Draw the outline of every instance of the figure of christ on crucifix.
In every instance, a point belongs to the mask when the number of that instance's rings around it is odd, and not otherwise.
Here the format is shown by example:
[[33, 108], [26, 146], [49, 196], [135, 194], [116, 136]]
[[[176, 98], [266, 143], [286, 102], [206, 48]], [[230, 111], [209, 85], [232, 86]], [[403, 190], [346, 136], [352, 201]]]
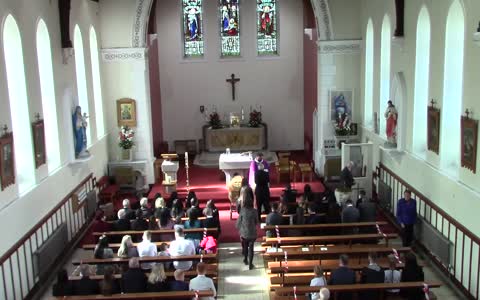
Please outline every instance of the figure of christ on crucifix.
[[231, 74], [231, 79], [227, 79], [226, 82], [231, 83], [232, 87], [232, 101], [235, 101], [235, 84], [240, 81], [240, 78], [235, 78], [235, 74]]

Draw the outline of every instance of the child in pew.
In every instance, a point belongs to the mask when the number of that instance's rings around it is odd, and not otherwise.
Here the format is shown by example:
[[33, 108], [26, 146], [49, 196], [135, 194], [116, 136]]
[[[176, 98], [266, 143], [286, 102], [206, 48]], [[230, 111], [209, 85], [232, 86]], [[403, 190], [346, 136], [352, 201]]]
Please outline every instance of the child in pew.
[[[313, 270], [315, 275], [315, 276], [311, 281], [309, 286], [313, 286], [322, 287], [327, 285], [327, 281], [324, 275], [324, 271], [320, 265], [316, 265]], [[319, 300], [320, 298], [320, 293], [311, 293], [306, 295], [308, 298], [309, 296], [311, 300]]]
[[[162, 256], [169, 257], [170, 255], [170, 253], [168, 251], [168, 246], [166, 243], [162, 243], [158, 248], [159, 252], [158, 251], [158, 256]], [[164, 269], [167, 270], [171, 268], [171, 262], [163, 262]]]

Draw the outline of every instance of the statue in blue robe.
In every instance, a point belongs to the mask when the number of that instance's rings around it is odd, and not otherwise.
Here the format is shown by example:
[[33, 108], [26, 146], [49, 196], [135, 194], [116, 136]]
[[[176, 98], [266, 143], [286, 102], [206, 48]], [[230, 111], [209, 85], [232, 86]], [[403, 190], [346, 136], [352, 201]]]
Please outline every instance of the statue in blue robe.
[[77, 106], [73, 115], [72, 114], [72, 118], [74, 133], [74, 137], [75, 157], [78, 158], [86, 153], [87, 144], [86, 127], [87, 127], [86, 116], [82, 115], [81, 107]]
[[190, 39], [193, 40], [197, 37], [198, 33], [198, 24], [197, 19], [196, 10], [192, 8], [189, 12], [188, 19], [189, 23], [189, 27]]

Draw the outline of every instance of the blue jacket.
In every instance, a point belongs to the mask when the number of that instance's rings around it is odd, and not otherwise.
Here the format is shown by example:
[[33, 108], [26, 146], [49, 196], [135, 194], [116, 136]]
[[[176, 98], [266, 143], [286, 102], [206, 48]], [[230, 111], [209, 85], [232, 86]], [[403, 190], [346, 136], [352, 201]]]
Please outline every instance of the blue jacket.
[[407, 201], [403, 198], [402, 198], [398, 201], [397, 206], [397, 221], [401, 224], [407, 224], [405, 225], [415, 224], [417, 215], [416, 206], [416, 200], [412, 198], [412, 200], [411, 198], [407, 204]]

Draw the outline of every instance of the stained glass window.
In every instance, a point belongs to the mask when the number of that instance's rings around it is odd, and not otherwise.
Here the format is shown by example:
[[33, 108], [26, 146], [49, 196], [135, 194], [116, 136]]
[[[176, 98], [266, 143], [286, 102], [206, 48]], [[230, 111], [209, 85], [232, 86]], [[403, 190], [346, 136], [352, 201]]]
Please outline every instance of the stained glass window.
[[193, 57], [203, 57], [204, 53], [204, 43], [203, 20], [203, 13], [202, 0], [183, 0], [183, 13], [184, 52], [184, 58]]
[[239, 19], [239, 4], [240, 0], [219, 0], [220, 18], [221, 51], [221, 57], [231, 57], [240, 56], [240, 42]]
[[277, 55], [278, 53], [277, 47], [278, 37], [277, 1], [275, 0], [257, 0], [257, 51], [258, 55]]

